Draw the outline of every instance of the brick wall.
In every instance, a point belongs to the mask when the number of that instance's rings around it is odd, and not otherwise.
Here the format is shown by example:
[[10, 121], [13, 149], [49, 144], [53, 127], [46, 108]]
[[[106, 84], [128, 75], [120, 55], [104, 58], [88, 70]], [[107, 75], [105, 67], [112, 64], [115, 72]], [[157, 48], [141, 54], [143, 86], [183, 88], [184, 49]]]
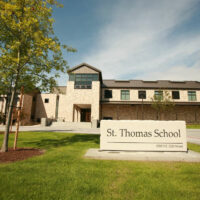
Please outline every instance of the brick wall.
[[[115, 120], [133, 120], [142, 119], [142, 105], [114, 105], [102, 104], [101, 107], [101, 120], [105, 117], [111, 117]], [[160, 118], [162, 119], [160, 120], [184, 120], [188, 123], [200, 123], [200, 106], [174, 106], [173, 110], [161, 114]], [[150, 106], [152, 105], [143, 105], [143, 119], [148, 120], [156, 120], [158, 116], [157, 117], [157, 112]]]

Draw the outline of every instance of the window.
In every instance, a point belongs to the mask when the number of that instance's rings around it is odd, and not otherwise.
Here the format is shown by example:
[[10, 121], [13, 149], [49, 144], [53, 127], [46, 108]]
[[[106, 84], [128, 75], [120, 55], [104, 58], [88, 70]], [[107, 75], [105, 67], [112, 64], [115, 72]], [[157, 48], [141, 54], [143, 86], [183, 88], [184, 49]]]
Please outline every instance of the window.
[[180, 96], [179, 91], [172, 91], [172, 99], [180, 99]]
[[104, 98], [112, 98], [112, 90], [105, 90], [104, 93]]
[[75, 89], [91, 89], [92, 87], [92, 81], [98, 81], [99, 79], [99, 75], [97, 74], [74, 74], [72, 77], [72, 74], [70, 80], [74, 80], [75, 82]]
[[49, 98], [45, 98], [45, 103], [49, 103]]
[[69, 74], [69, 81], [75, 81], [75, 74]]
[[155, 91], [155, 92], [154, 96], [156, 100], [163, 100], [163, 91]]
[[128, 90], [121, 90], [121, 100], [130, 100], [130, 91]]
[[138, 91], [138, 99], [146, 99], [146, 91]]
[[196, 91], [188, 91], [188, 100], [191, 101], [196, 101]]

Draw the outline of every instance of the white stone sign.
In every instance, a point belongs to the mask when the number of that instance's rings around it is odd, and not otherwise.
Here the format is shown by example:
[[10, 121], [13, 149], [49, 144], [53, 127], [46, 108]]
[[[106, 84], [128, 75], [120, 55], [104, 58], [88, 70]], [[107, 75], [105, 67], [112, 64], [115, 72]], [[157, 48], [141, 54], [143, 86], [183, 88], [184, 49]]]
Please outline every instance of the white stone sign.
[[139, 120], [101, 120], [101, 131], [100, 146], [100, 150], [116, 150], [137, 151], [187, 151], [186, 128], [185, 121], [167, 121]]

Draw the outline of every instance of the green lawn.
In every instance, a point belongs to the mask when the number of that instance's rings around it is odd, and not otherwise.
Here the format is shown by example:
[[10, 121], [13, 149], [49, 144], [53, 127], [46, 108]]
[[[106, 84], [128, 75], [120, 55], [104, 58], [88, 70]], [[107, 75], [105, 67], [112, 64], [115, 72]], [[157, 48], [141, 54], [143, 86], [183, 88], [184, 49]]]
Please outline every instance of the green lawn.
[[[200, 163], [164, 162], [143, 162], [121, 161], [111, 161], [87, 159], [83, 157], [88, 148], [99, 148], [99, 135], [89, 135], [58, 133], [49, 133], [45, 132], [41, 133], [26, 132], [19, 135], [19, 146], [24, 147], [36, 147], [48, 150], [44, 155], [13, 163], [5, 164], [0, 164], [0, 200], [63, 200], [67, 199], [82, 200], [97, 199], [108, 200], [114, 199], [119, 200], [145, 199], [149, 200], [154, 199], [159, 200], [196, 199], [200, 200]], [[189, 144], [189, 148], [200, 152], [200, 146]], [[10, 144], [13, 144], [13, 134], [11, 137]], [[2, 135], [0, 135], [0, 141], [2, 141]]]
[[187, 128], [190, 129], [200, 129], [200, 124], [190, 124], [186, 125]]

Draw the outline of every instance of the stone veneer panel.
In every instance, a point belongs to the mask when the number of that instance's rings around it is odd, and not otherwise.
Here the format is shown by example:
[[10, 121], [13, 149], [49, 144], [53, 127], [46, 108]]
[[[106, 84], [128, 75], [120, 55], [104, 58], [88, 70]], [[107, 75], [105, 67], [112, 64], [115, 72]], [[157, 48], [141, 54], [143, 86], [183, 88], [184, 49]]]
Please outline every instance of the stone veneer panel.
[[[55, 118], [56, 104], [56, 99], [57, 95], [55, 94], [39, 94], [37, 95], [36, 106], [36, 113], [35, 117], [36, 119], [39, 118], [53, 118], [51, 119]], [[45, 98], [48, 98], [49, 99], [49, 103], [45, 103]]]
[[[23, 103], [22, 107], [23, 105], [22, 114], [22, 119], [21, 121], [22, 125], [26, 125], [26, 124], [30, 123], [31, 117], [32, 105], [33, 101], [33, 97], [34, 96], [25, 94], [23, 99]], [[20, 98], [20, 95], [19, 96]]]
[[[115, 120], [141, 120], [142, 118], [142, 105], [114, 105], [102, 104], [101, 107], [102, 107], [101, 114], [101, 120], [105, 117], [112, 117], [114, 121]], [[188, 123], [200, 123], [200, 106], [175, 106], [173, 110], [161, 114], [160, 119], [163, 120], [184, 120]], [[157, 117], [157, 112], [150, 106], [152, 105], [143, 105], [143, 119], [150, 120], [155, 120], [159, 117]]]
[[98, 73], [98, 72], [92, 69], [87, 67], [88, 66], [85, 66], [81, 67], [71, 72], [74, 73], [82, 73], [86, 74], [90, 73], [94, 74], [92, 73]]
[[67, 95], [59, 94], [59, 99], [58, 114], [58, 119], [63, 121], [64, 119], [65, 121], [66, 116], [66, 112], [68, 112], [66, 108], [67, 106]]
[[74, 105], [90, 105], [91, 107], [91, 120], [95, 119], [96, 120], [100, 119], [99, 118], [99, 114], [100, 96], [100, 82], [98, 81], [93, 81], [92, 84], [92, 89], [74, 89], [74, 82], [72, 81], [68, 81], [67, 91], [67, 95], [68, 94], [66, 99], [65, 116], [65, 120], [71, 122], [73, 121], [73, 112]]
[[[152, 101], [152, 99], [154, 95], [154, 91], [157, 91], [158, 89], [153, 90], [145, 89], [132, 89], [128, 88], [118, 89], [109, 89], [103, 88], [101, 92], [101, 100], [105, 101], [121, 101], [121, 90], [130, 90], [130, 100], [127, 101], [143, 101], [140, 99], [138, 99], [138, 91], [141, 90], [145, 90], [146, 92], [146, 99], [143, 100], [146, 101]], [[173, 101], [178, 102], [188, 102], [188, 90], [161, 90], [164, 91], [168, 91], [170, 95], [172, 95], [172, 91], [179, 91], [180, 93], [180, 99], [176, 100]], [[114, 97], [107, 99], [108, 98], [104, 98], [104, 91], [106, 90], [112, 90], [112, 96]], [[197, 90], [196, 93], [198, 103], [200, 100], [200, 91]], [[191, 91], [190, 89], [189, 91]], [[193, 91], [195, 91], [194, 89]]]

